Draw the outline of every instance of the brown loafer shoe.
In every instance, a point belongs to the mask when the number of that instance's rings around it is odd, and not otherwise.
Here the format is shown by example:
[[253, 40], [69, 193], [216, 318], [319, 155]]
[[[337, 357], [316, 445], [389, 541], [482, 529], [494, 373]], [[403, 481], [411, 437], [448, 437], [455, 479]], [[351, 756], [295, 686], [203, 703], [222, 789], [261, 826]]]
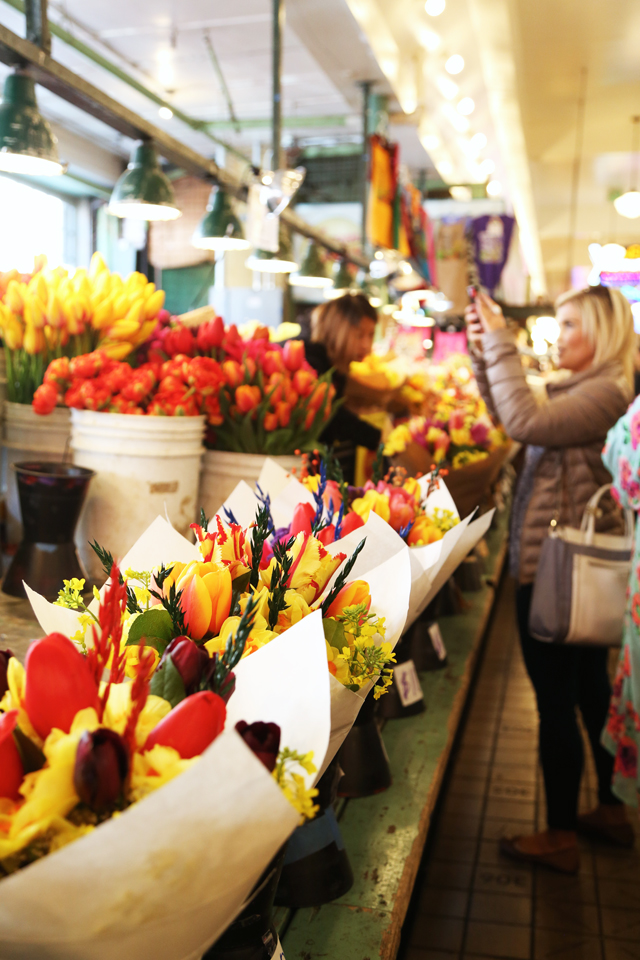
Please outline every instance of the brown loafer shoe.
[[635, 844], [635, 833], [630, 823], [610, 824], [595, 821], [590, 814], [578, 815], [577, 830], [580, 834], [593, 840], [604, 842], [617, 847], [629, 849]]
[[578, 847], [568, 847], [556, 851], [538, 854], [525, 852], [518, 845], [518, 841], [522, 838], [519, 836], [508, 838], [502, 838], [500, 842], [500, 852], [509, 858], [520, 861], [543, 865], [565, 874], [576, 874], [579, 868], [580, 856]]

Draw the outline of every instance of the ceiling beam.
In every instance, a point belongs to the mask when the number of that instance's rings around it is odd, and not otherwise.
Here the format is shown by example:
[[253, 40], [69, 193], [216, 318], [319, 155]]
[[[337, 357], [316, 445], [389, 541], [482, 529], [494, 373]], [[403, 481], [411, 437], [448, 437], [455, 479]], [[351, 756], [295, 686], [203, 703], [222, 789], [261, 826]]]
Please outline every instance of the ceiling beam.
[[[0, 25], [0, 61], [10, 66], [26, 68], [35, 81], [58, 96], [128, 137], [135, 140], [143, 139], [152, 141], [162, 156], [193, 175], [215, 181], [227, 192], [241, 200], [246, 200], [247, 185], [217, 165], [214, 161], [193, 150], [150, 122], [144, 119], [50, 57], [36, 45]], [[307, 224], [292, 209], [285, 209], [280, 218], [298, 233], [315, 240], [328, 250], [362, 267], [368, 267], [368, 260], [360, 254], [352, 252], [344, 243], [331, 238]]]

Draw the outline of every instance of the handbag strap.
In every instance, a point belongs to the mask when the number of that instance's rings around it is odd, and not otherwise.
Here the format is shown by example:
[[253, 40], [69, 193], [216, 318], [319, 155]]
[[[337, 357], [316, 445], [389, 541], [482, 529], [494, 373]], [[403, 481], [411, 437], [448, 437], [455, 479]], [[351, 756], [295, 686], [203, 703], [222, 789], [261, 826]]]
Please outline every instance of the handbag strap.
[[[609, 483], [601, 486], [592, 496], [589, 500], [583, 513], [580, 530], [586, 534], [586, 542], [588, 545], [592, 544], [595, 532], [595, 521], [599, 511], [599, 504], [601, 497], [612, 489], [613, 484]], [[633, 512], [628, 506], [624, 508], [625, 524], [625, 536], [630, 537], [633, 532]]]

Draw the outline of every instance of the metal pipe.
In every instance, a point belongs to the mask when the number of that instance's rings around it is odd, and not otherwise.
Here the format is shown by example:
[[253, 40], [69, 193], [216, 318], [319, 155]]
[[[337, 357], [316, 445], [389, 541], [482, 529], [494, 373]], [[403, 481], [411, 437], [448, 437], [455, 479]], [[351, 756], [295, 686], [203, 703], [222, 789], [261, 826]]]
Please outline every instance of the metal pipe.
[[369, 103], [371, 91], [373, 85], [372, 81], [361, 81], [360, 85], [362, 90], [362, 114], [363, 136], [362, 169], [362, 187], [361, 200], [362, 204], [361, 227], [361, 245], [362, 253], [365, 254], [368, 245], [367, 236], [367, 222], [369, 191], [370, 135], [369, 110]]
[[48, 20], [47, 9], [47, 0], [26, 0], [25, 6], [26, 22], [26, 35], [29, 40], [35, 44], [47, 54], [51, 54], [51, 37]]
[[241, 130], [239, 122], [235, 114], [233, 103], [225, 78], [223, 74], [209, 34], [205, 31], [203, 38], [208, 50], [211, 61], [218, 79], [219, 84], [227, 105], [228, 111], [236, 133], [240, 134]]
[[285, 11], [284, 0], [273, 0], [272, 49], [272, 165], [274, 170], [280, 169], [282, 165], [281, 160], [282, 105], [281, 77], [282, 73], [282, 37], [285, 20]]
[[[0, 61], [11, 66], [27, 67], [30, 74], [37, 83], [132, 139], [146, 139], [154, 142], [160, 154], [183, 169], [197, 176], [217, 182], [226, 192], [242, 200], [246, 200], [247, 188], [245, 182], [218, 166], [215, 162], [182, 143], [161, 129], [135, 113], [44, 53], [39, 47], [0, 25]], [[360, 266], [368, 265], [363, 257], [351, 251], [346, 244], [331, 238], [310, 226], [288, 208], [281, 214], [282, 220], [298, 233], [315, 240], [325, 248]]]
[[[64, 42], [112, 74], [159, 106], [169, 107], [175, 117], [193, 129], [201, 133], [213, 142], [224, 147], [236, 156], [249, 164], [248, 160], [244, 154], [230, 144], [211, 133], [206, 122], [191, 117], [140, 83], [133, 77], [105, 58], [92, 48], [55, 23], [50, 23], [50, 32]], [[20, 12], [25, 13], [25, 0], [3, 0], [7, 4]]]

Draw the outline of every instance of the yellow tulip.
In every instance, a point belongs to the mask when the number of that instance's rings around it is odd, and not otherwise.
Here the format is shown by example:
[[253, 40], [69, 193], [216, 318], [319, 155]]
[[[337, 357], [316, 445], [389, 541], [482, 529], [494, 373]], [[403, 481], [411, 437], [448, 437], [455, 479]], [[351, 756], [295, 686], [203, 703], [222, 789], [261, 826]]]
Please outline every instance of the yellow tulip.
[[114, 340], [128, 340], [139, 332], [139, 325], [137, 322], [124, 319], [116, 321], [117, 322], [107, 329], [107, 336]]
[[117, 360], [123, 360], [133, 349], [133, 344], [127, 341], [116, 341], [105, 339], [98, 344], [98, 349], [102, 350], [109, 358]]
[[121, 319], [125, 317], [128, 311], [131, 300], [130, 294], [122, 291], [115, 294], [113, 309], [114, 318]]
[[155, 318], [163, 307], [165, 299], [165, 290], [156, 290], [146, 301], [144, 313], [145, 319], [148, 320]]
[[91, 278], [95, 278], [103, 272], [108, 272], [108, 268], [101, 254], [97, 251], [92, 254], [89, 270], [89, 275]]
[[24, 334], [24, 329], [22, 324], [18, 318], [11, 314], [9, 319], [3, 329], [3, 338], [6, 347], [11, 350], [16, 350], [21, 348], [23, 344]]
[[23, 345], [26, 352], [31, 355], [43, 352], [45, 347], [45, 339], [43, 330], [32, 325], [28, 324], [25, 328]]
[[124, 283], [120, 274], [115, 273], [111, 274], [110, 281], [110, 293], [120, 293], [123, 291]]
[[152, 334], [157, 324], [157, 319], [153, 318], [152, 320], [146, 321], [141, 325], [139, 333], [134, 337], [132, 341], [135, 346], [137, 346], [145, 342]]
[[139, 326], [142, 322], [144, 318], [144, 297], [137, 297], [132, 304], [126, 314], [124, 320], [128, 322], [134, 322]]
[[27, 325], [40, 329], [44, 327], [46, 320], [46, 308], [44, 304], [38, 296], [34, 295], [27, 298], [24, 305], [24, 320]]
[[66, 320], [59, 297], [56, 293], [52, 293], [47, 308], [47, 319], [50, 326], [57, 329], [61, 327], [65, 324]]
[[26, 292], [26, 285], [14, 279], [9, 282], [6, 293], [5, 299], [7, 304], [14, 314], [22, 314], [24, 307], [24, 295]]
[[99, 330], [104, 329], [113, 322], [113, 298], [111, 296], [99, 303], [94, 309], [92, 320], [92, 327]]
[[142, 292], [146, 302], [149, 298], [156, 290], [155, 283], [148, 282]]

